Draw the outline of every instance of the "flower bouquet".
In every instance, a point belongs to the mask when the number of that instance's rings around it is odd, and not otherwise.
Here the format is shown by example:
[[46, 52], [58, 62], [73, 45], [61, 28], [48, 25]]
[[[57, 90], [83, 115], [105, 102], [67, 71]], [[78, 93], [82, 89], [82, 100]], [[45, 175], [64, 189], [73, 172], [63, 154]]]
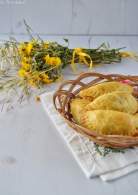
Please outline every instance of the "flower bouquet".
[[98, 64], [102, 65], [103, 64], [120, 63], [123, 58], [137, 58], [137, 55], [133, 52], [121, 51], [122, 48], [115, 48], [111, 49], [109, 46], [104, 43], [97, 48], [92, 49], [90, 48], [76, 48], [72, 49], [68, 47], [68, 40], [64, 38], [66, 46], [58, 44], [57, 42], [51, 42], [43, 40], [38, 36], [34, 37], [31, 32], [31, 28], [25, 23], [26, 29], [30, 36], [30, 41], [24, 42], [18, 42], [13, 38], [1, 44], [0, 49], [0, 90], [5, 92], [9, 94], [14, 91], [20, 90], [20, 94], [19, 98], [21, 101], [25, 95], [30, 96], [32, 89], [37, 88], [41, 89], [45, 86], [60, 79], [63, 75], [62, 74], [62, 70], [67, 66], [71, 66], [72, 70], [76, 71], [76, 63], [82, 64], [87, 66], [91, 69]]

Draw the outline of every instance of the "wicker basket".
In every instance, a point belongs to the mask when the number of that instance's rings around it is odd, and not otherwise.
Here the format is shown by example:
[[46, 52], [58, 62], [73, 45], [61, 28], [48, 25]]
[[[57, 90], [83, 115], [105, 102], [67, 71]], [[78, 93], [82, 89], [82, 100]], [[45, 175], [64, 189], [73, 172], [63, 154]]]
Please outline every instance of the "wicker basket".
[[100, 135], [96, 133], [96, 132], [83, 127], [75, 123], [72, 116], [70, 112], [70, 103], [71, 99], [76, 97], [80, 91], [81, 90], [97, 84], [101, 82], [110, 81], [120, 81], [129, 80], [130, 85], [133, 86], [134, 90], [133, 94], [137, 99], [138, 97], [138, 91], [136, 90], [138, 86], [138, 76], [131, 76], [115, 74], [111, 74], [105, 75], [98, 73], [91, 72], [89, 73], [84, 73], [79, 76], [76, 80], [68, 80], [62, 83], [58, 90], [54, 93], [53, 99], [54, 105], [56, 109], [71, 127], [78, 132], [86, 136], [91, 140], [100, 145], [113, 148], [126, 148], [131, 147], [138, 146], [138, 137], [125, 136], [115, 135]]

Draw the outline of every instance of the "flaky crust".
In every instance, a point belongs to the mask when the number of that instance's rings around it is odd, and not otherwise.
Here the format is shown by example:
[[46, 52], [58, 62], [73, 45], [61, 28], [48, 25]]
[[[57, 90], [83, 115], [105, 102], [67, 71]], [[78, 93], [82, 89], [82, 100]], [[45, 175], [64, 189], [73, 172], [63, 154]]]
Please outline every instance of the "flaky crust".
[[90, 103], [90, 100], [84, 99], [76, 98], [72, 100], [70, 104], [71, 113], [75, 121], [79, 124], [80, 122], [80, 118], [83, 112], [85, 107]]
[[138, 109], [138, 104], [136, 99], [129, 93], [124, 92], [120, 91], [114, 91], [116, 92], [109, 93], [102, 95], [97, 98], [92, 102], [86, 106], [86, 110], [115, 110], [123, 112], [126, 112], [132, 114], [136, 113]]
[[88, 88], [81, 91], [80, 90], [79, 96], [82, 97], [91, 97], [91, 101], [92, 100], [100, 96], [101, 95], [115, 91], [121, 91], [131, 93], [133, 92], [133, 88], [130, 86], [126, 84], [120, 83], [122, 82], [113, 81], [111, 82], [104, 82]]
[[81, 125], [87, 128], [95, 131], [100, 134], [109, 135], [128, 135], [128, 136], [136, 134], [137, 131], [136, 128], [135, 124], [133, 120], [133, 116], [129, 114], [117, 111], [109, 110], [95, 110], [93, 111], [88, 111], [84, 113], [85, 114], [81, 116], [81, 122], [80, 120]]

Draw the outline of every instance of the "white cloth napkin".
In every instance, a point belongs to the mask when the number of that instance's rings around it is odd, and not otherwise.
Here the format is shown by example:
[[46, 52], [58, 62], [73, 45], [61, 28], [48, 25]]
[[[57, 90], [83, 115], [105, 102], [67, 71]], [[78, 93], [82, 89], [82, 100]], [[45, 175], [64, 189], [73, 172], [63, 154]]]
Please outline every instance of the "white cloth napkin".
[[57, 130], [65, 141], [68, 147], [72, 153], [77, 162], [80, 166], [83, 171], [88, 178], [93, 178], [91, 177], [99, 176], [102, 180], [107, 181], [111, 180], [116, 179], [129, 173], [138, 169], [138, 148], [133, 149], [129, 149], [124, 153], [111, 153], [104, 157], [95, 151], [94, 143], [84, 136], [83, 136], [76, 132], [70, 127], [68, 126], [64, 120], [55, 109], [53, 105], [53, 93], [49, 92], [51, 93], [45, 93], [40, 96], [42, 105], [54, 124]]

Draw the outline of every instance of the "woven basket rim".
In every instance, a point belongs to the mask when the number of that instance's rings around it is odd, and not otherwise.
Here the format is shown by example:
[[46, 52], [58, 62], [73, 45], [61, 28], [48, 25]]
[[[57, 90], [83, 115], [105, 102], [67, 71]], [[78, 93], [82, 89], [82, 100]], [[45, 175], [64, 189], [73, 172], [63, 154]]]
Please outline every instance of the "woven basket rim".
[[[128, 80], [131, 82], [128, 84], [134, 87], [138, 87], [138, 77], [137, 75], [133, 75], [113, 74], [103, 74], [95, 72], [86, 72], [88, 73], [83, 73], [79, 75], [76, 79], [72, 80], [67, 80], [62, 83], [54, 94], [53, 97], [53, 101], [55, 108], [68, 124], [70, 126], [76, 131], [86, 136], [91, 140], [100, 145], [101, 145], [113, 148], [126, 148], [131, 147], [138, 146], [138, 136], [134, 137], [133, 136], [115, 135], [103, 135], [99, 134], [96, 132], [86, 128], [79, 125], [74, 121], [72, 116], [70, 112], [70, 101], [74, 98], [76, 97], [80, 90], [84, 89], [102, 82], [109, 81], [121, 81]], [[133, 95], [138, 98], [138, 92], [134, 91]], [[91, 81], [82, 81], [87, 78]], [[76, 89], [74, 87], [78, 86]]]

